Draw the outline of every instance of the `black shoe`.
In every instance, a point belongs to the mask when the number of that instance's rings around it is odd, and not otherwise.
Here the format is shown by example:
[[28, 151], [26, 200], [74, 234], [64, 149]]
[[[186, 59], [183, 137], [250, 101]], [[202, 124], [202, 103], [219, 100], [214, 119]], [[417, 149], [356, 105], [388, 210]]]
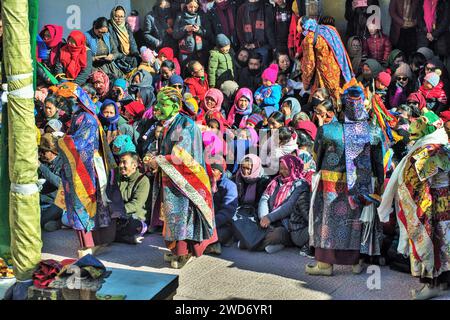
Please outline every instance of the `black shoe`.
[[157, 226], [155, 227], [149, 227], [147, 231], [147, 233], [152, 234], [162, 234], [162, 228], [163, 230], [162, 226]]

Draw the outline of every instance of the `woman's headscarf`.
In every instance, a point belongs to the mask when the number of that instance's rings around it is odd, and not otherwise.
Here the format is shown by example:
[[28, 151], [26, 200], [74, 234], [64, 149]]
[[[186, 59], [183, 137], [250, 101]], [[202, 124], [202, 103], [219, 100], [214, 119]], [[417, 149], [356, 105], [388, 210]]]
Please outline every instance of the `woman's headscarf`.
[[[110, 21], [109, 21], [114, 31], [117, 35], [119, 42], [120, 51], [125, 55], [129, 55], [130, 51], [130, 41], [125, 19], [123, 19], [121, 24], [117, 24], [114, 19], [114, 16], [115, 12], [119, 6], [115, 6], [112, 10], [110, 16]], [[121, 6], [120, 7], [122, 8], [124, 12], [124, 16], [126, 17], [126, 13], [125, 9]]]
[[46, 29], [47, 30], [48, 30], [50, 34], [50, 39], [46, 41], [44, 41], [47, 47], [51, 50], [50, 52], [50, 56], [49, 60], [51, 65], [54, 65], [56, 62], [57, 51], [56, 48], [57, 48], [59, 44], [61, 44], [63, 37], [63, 27], [58, 25], [48, 24], [50, 25], [45, 25], [40, 33], [40, 35], [43, 39], [43, 35]]
[[169, 47], [163, 47], [165, 48], [161, 48], [158, 52], [158, 56], [164, 55], [167, 59], [174, 62], [175, 66], [175, 73], [179, 75], [181, 74], [181, 68], [178, 60], [174, 55], [173, 49]]
[[227, 123], [227, 122], [223, 115], [220, 111], [215, 110], [211, 110], [206, 113], [204, 117], [206, 123], [210, 121], [211, 120], [216, 120], [219, 124], [219, 129], [222, 134], [224, 134], [226, 129]]
[[290, 102], [290, 105], [291, 113], [289, 117], [286, 117], [286, 121], [287, 120], [293, 119], [294, 116], [300, 112], [301, 112], [301, 107], [300, 103], [297, 98], [292, 97], [288, 97], [290, 98], [285, 99], [283, 103], [286, 102]]
[[[98, 117], [100, 121], [104, 127], [107, 127], [107, 131], [117, 131], [118, 126], [117, 125], [120, 115], [119, 111], [118, 106], [115, 101], [108, 99], [106, 99], [102, 104]], [[103, 115], [103, 112], [105, 108], [110, 105], [113, 105], [115, 110], [115, 114], [113, 117], [107, 118]]]
[[132, 77], [132, 82], [136, 75], [138, 75], [140, 79], [140, 83], [132, 83], [130, 86], [130, 91], [135, 94], [139, 93], [142, 99], [143, 103], [147, 109], [152, 106], [156, 99], [154, 92], [154, 88], [152, 84], [153, 82], [153, 78], [150, 73], [144, 70], [138, 70]]
[[426, 107], [426, 100], [422, 93], [420, 92], [416, 92], [412, 93], [408, 96], [407, 101], [414, 101], [419, 103], [419, 110], [421, 110]]
[[392, 73], [396, 72], [395, 71], [394, 66], [394, 62], [397, 57], [404, 53], [399, 49], [393, 49], [388, 57], [387, 64], [390, 69], [391, 69]]
[[90, 76], [91, 83], [100, 82], [103, 84], [102, 88], [96, 89], [98, 88], [95, 89], [98, 95], [99, 99], [101, 99], [105, 98], [108, 93], [110, 89], [110, 81], [108, 75], [106, 75], [106, 73], [101, 70], [98, 70], [93, 72]]
[[[347, 46], [347, 50], [349, 57], [351, 60], [352, 67], [355, 73], [359, 71], [362, 59], [362, 42], [360, 38], [356, 36], [353, 36], [348, 39]], [[353, 40], [357, 40], [359, 41], [361, 45], [359, 50], [354, 50], [352, 46], [352, 44]]]
[[251, 146], [255, 146], [256, 147], [259, 141], [259, 136], [255, 129], [251, 127], [244, 127], [246, 128], [243, 130], [247, 130], [250, 134], [250, 140]]
[[216, 105], [214, 109], [211, 109], [214, 111], [220, 111], [224, 99], [223, 95], [221, 91], [215, 88], [212, 88], [208, 90], [205, 95], [205, 100], [203, 104], [204, 105], [204, 109], [206, 112], [211, 111], [211, 110], [209, 110], [206, 104], [206, 97], [211, 97], [216, 103]]
[[317, 132], [317, 128], [315, 124], [311, 121], [307, 120], [303, 120], [298, 122], [295, 128], [297, 130], [304, 130], [311, 138], [314, 141], [316, 137]]
[[[229, 126], [232, 126], [234, 123], [236, 114], [244, 115], [243, 116], [239, 125], [239, 128], [246, 128], [246, 122], [248, 118], [252, 112], [253, 107], [253, 94], [251, 90], [247, 88], [242, 88], [237, 91], [234, 101], [234, 103], [228, 115], [227, 121]], [[239, 101], [242, 98], [246, 98], [249, 102], [247, 107], [244, 111], [238, 107]]]
[[86, 68], [87, 64], [87, 56], [86, 39], [85, 34], [78, 30], [75, 30], [70, 33], [68, 38], [72, 38], [75, 42], [77, 46], [74, 46], [67, 44], [62, 47], [60, 53], [60, 60], [65, 69], [65, 73], [68, 78], [76, 79], [82, 69]]
[[134, 118], [130, 119], [129, 120], [128, 122], [131, 126], [135, 121], [136, 120], [141, 119], [145, 111], [145, 106], [141, 103], [137, 101], [134, 101], [124, 106], [125, 110]]
[[159, 50], [158, 53], [159, 56], [163, 55], [169, 60], [174, 61], [174, 53], [172, 48], [168, 47], [164, 47]]
[[[243, 195], [243, 202], [247, 204], [255, 202], [256, 198], [257, 187], [257, 183], [263, 175], [263, 171], [261, 159], [257, 155], [253, 154], [248, 154], [243, 157], [239, 162], [240, 163], [238, 171], [236, 175], [236, 183], [238, 191], [239, 196]], [[245, 176], [242, 173], [242, 163], [248, 161], [246, 160], [251, 160], [252, 165], [252, 169], [249, 175]], [[247, 184], [247, 187], [244, 191], [245, 184]]]
[[285, 200], [289, 197], [293, 190], [292, 189], [296, 181], [302, 179], [304, 180], [306, 177], [304, 170], [304, 165], [303, 161], [299, 158], [295, 156], [291, 155], [286, 155], [280, 158], [280, 167], [283, 163], [289, 170], [289, 175], [286, 177], [279, 175], [275, 177], [267, 187], [264, 193], [264, 195], [271, 197], [275, 191], [276, 188], [279, 184], [280, 186], [277, 193], [275, 197], [274, 205], [272, 211], [282, 205]]
[[214, 157], [219, 156], [223, 157], [224, 152], [223, 147], [223, 139], [222, 139], [214, 132], [210, 130], [202, 132], [202, 139], [204, 144], [205, 150], [205, 155]]
[[[134, 73], [131, 78], [131, 83], [130, 87], [135, 87], [133, 88], [140, 87], [153, 87], [153, 78], [151, 74], [147, 71], [142, 69]], [[140, 83], [133, 83], [134, 79], [136, 76], [137, 75], [138, 75], [140, 80]]]

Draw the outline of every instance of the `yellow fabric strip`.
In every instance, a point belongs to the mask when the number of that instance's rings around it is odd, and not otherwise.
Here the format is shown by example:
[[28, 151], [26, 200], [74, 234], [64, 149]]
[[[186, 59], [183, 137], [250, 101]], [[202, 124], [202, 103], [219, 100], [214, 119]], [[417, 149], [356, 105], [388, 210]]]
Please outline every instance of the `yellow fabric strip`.
[[323, 181], [332, 182], [346, 182], [346, 174], [344, 173], [335, 172], [333, 171], [321, 170], [322, 179]]
[[173, 151], [172, 151], [175, 156], [182, 160], [185, 165], [197, 176], [202, 183], [210, 189], [211, 188], [210, 183], [209, 177], [203, 167], [195, 160], [192, 157], [186, 150], [177, 146], [174, 146]]

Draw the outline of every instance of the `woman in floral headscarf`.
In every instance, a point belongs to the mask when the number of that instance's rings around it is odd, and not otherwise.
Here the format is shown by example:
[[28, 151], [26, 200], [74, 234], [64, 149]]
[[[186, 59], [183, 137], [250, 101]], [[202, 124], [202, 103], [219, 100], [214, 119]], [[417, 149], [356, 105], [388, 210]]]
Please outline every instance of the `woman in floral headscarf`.
[[89, 78], [89, 82], [92, 83], [93, 86], [97, 93], [99, 100], [103, 100], [108, 94], [110, 90], [110, 81], [108, 75], [101, 70], [97, 70], [92, 73]]

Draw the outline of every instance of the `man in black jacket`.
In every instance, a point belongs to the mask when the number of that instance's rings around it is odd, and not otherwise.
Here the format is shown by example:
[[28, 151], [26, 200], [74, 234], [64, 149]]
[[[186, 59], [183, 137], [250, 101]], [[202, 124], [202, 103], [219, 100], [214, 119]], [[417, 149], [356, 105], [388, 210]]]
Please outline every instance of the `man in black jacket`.
[[262, 85], [261, 74], [262, 76], [262, 57], [257, 53], [252, 53], [249, 58], [248, 62], [248, 66], [242, 70], [240, 74], [238, 74], [238, 83], [240, 87], [244, 87], [249, 88], [254, 93], [258, 87]]
[[276, 40], [274, 30], [274, 15], [272, 5], [265, 1], [261, 0], [248, 0], [239, 7], [237, 13], [236, 30], [239, 41], [241, 47], [258, 52], [262, 56], [264, 65], [269, 64], [273, 51], [276, 47]]
[[57, 144], [57, 139], [50, 133], [45, 133], [41, 138], [39, 149], [39, 153], [40, 163], [38, 171], [39, 173], [39, 178], [46, 180], [40, 192], [41, 220], [41, 226], [47, 231], [55, 231], [61, 228], [61, 222], [62, 210], [54, 204], [54, 202], [61, 179], [62, 158], [58, 155]]

